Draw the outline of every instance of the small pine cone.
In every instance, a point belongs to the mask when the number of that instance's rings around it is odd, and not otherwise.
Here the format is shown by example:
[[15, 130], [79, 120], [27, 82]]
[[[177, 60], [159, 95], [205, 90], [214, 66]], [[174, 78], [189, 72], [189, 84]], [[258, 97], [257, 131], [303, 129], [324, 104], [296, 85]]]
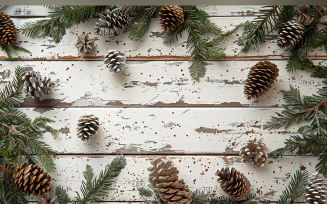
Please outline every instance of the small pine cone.
[[94, 116], [93, 114], [89, 115], [85, 115], [80, 117], [78, 121], [77, 128], [78, 134], [78, 138], [81, 138], [83, 141], [88, 140], [96, 134], [96, 132], [99, 128], [100, 123], [99, 122], [99, 118]]
[[13, 176], [14, 182], [15, 185], [17, 189], [28, 194], [28, 195], [32, 194], [36, 196], [40, 195], [49, 191], [54, 188], [50, 184], [51, 178], [52, 177], [45, 172], [44, 173], [42, 168], [41, 168], [35, 164], [30, 164], [30, 165], [26, 167], [26, 163], [23, 163], [23, 164], [17, 167], [16, 171]]
[[106, 65], [107, 63], [106, 67], [110, 69], [111, 73], [112, 72], [118, 73], [125, 69], [125, 65], [126, 59], [125, 54], [120, 52], [121, 51], [115, 50], [110, 50], [105, 57], [104, 62]]
[[17, 33], [18, 29], [16, 29], [15, 25], [7, 14], [3, 12], [0, 12], [0, 43], [7, 46], [12, 46], [17, 40]]
[[169, 204], [190, 204], [191, 202], [190, 191], [188, 187], [185, 183], [183, 179], [179, 180], [177, 175], [179, 172], [176, 167], [172, 166], [172, 161], [164, 161], [163, 162], [161, 158], [157, 158], [150, 163], [154, 166], [147, 168], [150, 172], [149, 181], [156, 183], [154, 190], [158, 191], [160, 196], [163, 201]]
[[90, 52], [95, 48], [95, 44], [94, 46], [95, 39], [90, 37], [89, 36], [88, 32], [85, 36], [85, 34], [80, 34], [82, 35], [78, 36], [77, 42], [75, 46], [78, 48], [79, 52], [89, 53]]
[[242, 148], [240, 150], [240, 155], [242, 158], [244, 163], [249, 163], [255, 166], [263, 167], [265, 162], [267, 161], [267, 148], [265, 144], [260, 140], [258, 142], [255, 138], [254, 140], [250, 140], [246, 142]]
[[99, 14], [100, 18], [99, 19], [96, 23], [95, 32], [96, 35], [105, 35], [109, 34], [110, 35], [114, 35], [118, 36], [119, 34], [121, 29], [125, 29], [129, 24], [130, 23], [129, 16], [127, 12], [119, 11], [121, 12], [115, 12], [115, 10], [111, 11], [108, 8], [103, 14]]
[[246, 80], [245, 86], [244, 89], [244, 93], [247, 97], [247, 99], [256, 98], [258, 98], [265, 93], [266, 93], [271, 86], [279, 75], [279, 69], [278, 69], [276, 64], [272, 63], [269, 61], [260, 61], [255, 65], [251, 67], [250, 71]]
[[162, 159], [160, 158], [158, 158], [154, 160], [150, 163], [154, 166], [147, 169], [150, 171], [149, 180], [151, 182], [159, 183], [160, 182], [173, 182], [178, 180], [178, 176], [177, 175], [179, 172], [176, 167], [175, 168], [172, 164], [172, 161], [162, 161]]
[[44, 97], [45, 95], [50, 93], [51, 89], [51, 79], [46, 77], [43, 78], [43, 80], [41, 76], [38, 72], [37, 75], [35, 72], [31, 71], [26, 74], [24, 80], [25, 80], [24, 84], [25, 88], [30, 96], [35, 97]]
[[184, 16], [183, 9], [177, 6], [169, 5], [165, 5], [158, 14], [162, 29], [166, 31], [171, 31], [178, 27], [183, 21], [184, 20]]
[[44, 195], [43, 193], [43, 198], [37, 198], [38, 202], [38, 204], [55, 204], [57, 199], [57, 195], [56, 195], [52, 197], [50, 197], [49, 193], [45, 193]]
[[294, 20], [296, 20], [296, 22], [304, 25], [305, 26], [309, 25], [314, 19], [314, 17], [309, 14], [308, 15], [308, 11], [310, 7], [311, 6], [305, 5], [301, 6], [299, 6], [294, 8], [294, 12], [295, 10], [296, 16], [295, 15]]
[[247, 196], [250, 190], [251, 185], [249, 181], [244, 175], [245, 174], [241, 173], [234, 168], [231, 169], [231, 172], [228, 167], [224, 168], [226, 169], [222, 168], [221, 171], [218, 170], [215, 175], [219, 176], [218, 182], [221, 182], [220, 186], [223, 190], [225, 192], [230, 196], [233, 197], [234, 200], [239, 201], [246, 199]]
[[280, 47], [285, 48], [291, 48], [302, 39], [304, 33], [304, 29], [303, 25], [298, 23], [294, 20], [292, 20], [282, 24], [278, 32], [279, 34], [278, 39], [277, 37], [278, 44]]
[[304, 195], [305, 197], [305, 203], [312, 204], [326, 204], [327, 202], [327, 184], [325, 178], [321, 175], [319, 174], [317, 177], [317, 173], [312, 173], [314, 174], [309, 175], [306, 186]]

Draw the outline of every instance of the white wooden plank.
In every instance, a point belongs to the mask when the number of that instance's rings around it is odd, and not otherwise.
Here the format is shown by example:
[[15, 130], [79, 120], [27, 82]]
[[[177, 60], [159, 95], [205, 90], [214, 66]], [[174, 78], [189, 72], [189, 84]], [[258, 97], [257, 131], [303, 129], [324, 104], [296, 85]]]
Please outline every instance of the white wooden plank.
[[[295, 125], [289, 128], [285, 131], [284, 129], [268, 131], [263, 129], [263, 125], [277, 112], [281, 112], [281, 109], [235, 108], [150, 108], [146, 109], [140, 108], [71, 108], [65, 109], [27, 108], [21, 108], [31, 119], [39, 116], [48, 117], [55, 121], [51, 126], [60, 131], [58, 138], [53, 138], [49, 133], [45, 133], [43, 141], [47, 143], [61, 154], [166, 154], [216, 154], [232, 154], [237, 155], [240, 148], [247, 140], [256, 138], [263, 140], [270, 152], [283, 146], [284, 141], [290, 137], [290, 135], [295, 135], [299, 126]], [[100, 118], [100, 127], [95, 137], [88, 141], [83, 141], [77, 137], [77, 122], [80, 116], [86, 114], [93, 114]]]
[[[257, 100], [247, 100], [243, 93], [246, 78], [251, 66], [255, 65], [258, 61], [209, 61], [206, 74], [199, 82], [195, 82], [190, 78], [188, 67], [190, 63], [183, 61], [128, 61], [126, 70], [123, 73], [115, 74], [109, 71], [101, 61], [27, 61], [23, 62], [19, 61], [6, 61], [0, 63], [0, 88], [12, 79], [15, 67], [20, 66], [25, 66], [28, 71], [32, 70], [40, 72], [43, 76], [50, 76], [55, 83], [52, 93], [45, 98], [42, 102], [27, 97], [22, 105], [30, 107], [37, 106], [45, 106], [54, 105], [59, 107], [74, 106], [121, 107], [132, 106], [163, 107], [167, 106], [176, 107], [198, 106], [223, 107], [265, 107], [280, 106], [285, 103], [280, 92], [281, 89], [289, 90], [289, 86], [298, 87], [303, 95], [310, 95], [316, 92], [318, 87], [322, 86], [322, 79], [314, 78], [310, 77], [310, 72], [303, 71], [299, 70], [293, 73], [289, 73], [285, 68], [287, 61], [278, 61], [276, 60], [272, 63], [276, 63], [280, 70], [278, 79], [267, 93]], [[319, 60], [313, 61], [318, 64]]]
[[[220, 5], [198, 5], [197, 7], [205, 11], [211, 16], [252, 16], [256, 14], [262, 6], [258, 5], [234, 5], [230, 6]], [[31, 17], [36, 16], [47, 16], [49, 11], [52, 11], [41, 5], [10, 5], [6, 6], [0, 7], [0, 10], [6, 12], [8, 15], [20, 17], [31, 16]]]
[[[62, 42], [56, 45], [51, 38], [29, 38], [20, 34], [17, 39], [20, 46], [30, 50], [33, 54], [24, 53], [20, 51], [13, 54], [16, 59], [47, 59], [51, 60], [56, 59], [69, 59], [73, 60], [90, 59], [102, 59], [110, 49], [117, 49], [123, 52], [130, 59], [154, 60], [159, 59], [164, 59], [187, 60], [189, 55], [186, 48], [187, 33], [184, 33], [182, 38], [178, 42], [171, 45], [164, 45], [162, 36], [163, 32], [161, 29], [158, 19], [153, 19], [149, 29], [141, 40], [137, 41], [132, 41], [127, 38], [129, 33], [121, 34], [117, 37], [97, 36], [96, 47], [89, 55], [85, 56], [80, 54], [75, 47], [77, 36], [83, 32], [93, 33], [94, 26], [97, 19], [91, 19], [90, 21], [71, 28], [63, 38]], [[287, 59], [290, 54], [290, 52], [278, 47], [276, 41], [277, 37], [276, 32], [268, 38], [266, 43], [263, 43], [259, 49], [255, 50], [251, 50], [246, 53], [240, 53], [241, 47], [237, 45], [238, 37], [244, 31], [240, 30], [229, 38], [219, 46], [226, 49], [226, 55], [225, 59], [229, 60], [246, 59]], [[212, 17], [211, 20], [217, 24], [224, 32], [247, 20], [251, 20], [255, 17], [234, 18], [236, 17]], [[309, 56], [318, 59], [327, 58], [326, 51], [322, 48], [310, 50]], [[21, 27], [24, 22], [35, 20], [35, 18], [14, 18], [13, 21], [17, 27]], [[0, 51], [0, 58], [6, 58], [5, 51]], [[92, 33], [91, 37], [96, 36]], [[322, 19], [326, 20], [327, 16]]]
[[[201, 188], [212, 188], [220, 197], [221, 195], [228, 196], [221, 189], [215, 175], [216, 171], [226, 166], [233, 167], [242, 172], [249, 180], [251, 184], [251, 193], [265, 193], [273, 190], [278, 192], [271, 196], [267, 199], [277, 200], [289, 182], [292, 175], [299, 169], [305, 169], [310, 172], [314, 171], [314, 167], [317, 163], [317, 157], [310, 156], [300, 157], [296, 157], [292, 156], [274, 160], [269, 158], [267, 165], [261, 168], [257, 168], [247, 164], [241, 163], [241, 159], [234, 157], [198, 156], [199, 157], [187, 156], [170, 156], [166, 159], [171, 159], [179, 171], [179, 179], [183, 179], [192, 191]], [[144, 199], [138, 194], [137, 187], [145, 187], [149, 184], [148, 179], [148, 173], [147, 168], [151, 166], [149, 159], [157, 158], [152, 156], [127, 156], [127, 164], [118, 177], [110, 190], [103, 200], [108, 201], [141, 201]], [[85, 169], [85, 165], [88, 164], [93, 168], [96, 176], [105, 166], [113, 160], [113, 156], [59, 156], [56, 161], [57, 169], [51, 176], [54, 180], [50, 182], [55, 186], [61, 185], [66, 188], [70, 197], [73, 198], [79, 190], [83, 177], [82, 173]], [[35, 200], [35, 196], [30, 196], [29, 200]], [[303, 201], [301, 198], [299, 201]]]

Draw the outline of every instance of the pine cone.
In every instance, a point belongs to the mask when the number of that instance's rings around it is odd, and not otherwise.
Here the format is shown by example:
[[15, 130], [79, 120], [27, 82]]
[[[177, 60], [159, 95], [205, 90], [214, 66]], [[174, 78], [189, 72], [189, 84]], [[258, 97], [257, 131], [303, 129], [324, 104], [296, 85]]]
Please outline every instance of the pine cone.
[[80, 36], [78, 36], [77, 42], [75, 46], [78, 48], [79, 52], [83, 52], [88, 53], [92, 51], [95, 47], [94, 43], [95, 41], [95, 39], [94, 38], [90, 38], [88, 34], [88, 32], [86, 35], [82, 33]]
[[117, 50], [110, 50], [105, 57], [104, 62], [106, 65], [107, 63], [106, 67], [110, 69], [111, 72], [116, 72], [116, 73], [120, 72], [125, 69], [125, 64], [126, 58], [124, 54]]
[[309, 14], [308, 15], [308, 11], [310, 7], [311, 6], [305, 5], [303, 6], [299, 6], [294, 8], [295, 13], [298, 14], [293, 18], [295, 19], [297, 23], [303, 24], [305, 26], [310, 24], [314, 19], [314, 17]]
[[279, 69], [278, 69], [276, 64], [272, 63], [269, 61], [260, 61], [255, 65], [251, 67], [250, 71], [246, 80], [245, 86], [244, 89], [244, 93], [247, 97], [247, 99], [255, 98], [259, 98], [262, 95], [267, 92], [278, 76]]
[[100, 123], [99, 122], [99, 118], [94, 116], [92, 113], [91, 115], [89, 115], [81, 116], [79, 120], [78, 121], [77, 128], [78, 134], [78, 138], [81, 138], [83, 141], [88, 140], [96, 134], [96, 132], [99, 128]]
[[16, 170], [16, 166], [15, 163], [6, 161], [7, 162], [5, 162], [1, 165], [3, 170], [9, 174], [14, 174]]
[[305, 197], [305, 203], [314, 204], [326, 204], [327, 202], [327, 184], [325, 179], [320, 173], [317, 177], [317, 173], [312, 173], [314, 174], [309, 175], [307, 182], [307, 186], [306, 186], [304, 195]]
[[245, 174], [241, 173], [234, 168], [232, 168], [230, 172], [228, 167], [224, 168], [226, 169], [222, 168], [221, 171], [218, 170], [215, 175], [219, 176], [218, 182], [221, 182], [220, 186], [223, 190], [225, 192], [232, 197], [233, 197], [234, 200], [239, 201], [246, 199], [247, 196], [250, 190], [251, 185], [249, 181], [244, 175]]
[[12, 46], [17, 40], [17, 30], [14, 24], [10, 18], [6, 13], [2, 12], [0, 12], [0, 43], [1, 43], [7, 46]]
[[43, 198], [37, 198], [38, 202], [38, 204], [52, 204], [56, 203], [57, 197], [57, 195], [56, 195], [52, 197], [50, 197], [49, 193], [44, 193], [43, 196]]
[[240, 155], [242, 158], [244, 163], [249, 163], [255, 166], [263, 167], [265, 162], [267, 161], [267, 150], [266, 146], [261, 140], [257, 141], [255, 138], [254, 140], [250, 140], [246, 142], [242, 148], [240, 150]]
[[154, 190], [158, 191], [160, 196], [163, 201], [169, 204], [191, 204], [190, 192], [191, 193], [188, 187], [185, 183], [183, 179], [179, 180], [177, 175], [179, 172], [176, 167], [173, 166], [171, 161], [164, 161], [163, 162], [161, 158], [157, 158], [150, 163], [154, 166], [147, 169], [150, 171], [149, 180], [151, 182], [155, 182], [156, 184]]
[[15, 183], [17, 189], [28, 194], [28, 195], [32, 194], [36, 196], [40, 195], [49, 191], [54, 187], [50, 185], [51, 177], [51, 176], [46, 173], [43, 173], [43, 169], [38, 166], [35, 164], [30, 164], [30, 165], [26, 167], [26, 163], [23, 163], [23, 164], [17, 167], [16, 171], [13, 176], [14, 181], [14, 185]]
[[166, 31], [171, 31], [178, 27], [183, 21], [184, 20], [184, 16], [183, 9], [177, 6], [169, 5], [165, 5], [158, 14], [160, 22], [163, 25], [160, 27]]
[[299, 42], [300, 39], [302, 39], [304, 32], [304, 28], [302, 24], [296, 23], [295, 19], [282, 24], [278, 32], [279, 34], [278, 39], [277, 37], [278, 44], [280, 47], [285, 48], [292, 48], [295, 44]]
[[31, 71], [32, 72], [28, 72], [25, 76], [25, 80], [24, 85], [29, 95], [30, 95], [34, 98], [35, 97], [44, 97], [45, 95], [50, 93], [51, 89], [51, 85], [50, 83], [51, 79], [46, 77], [45, 76], [43, 80], [39, 73], [36, 74], [35, 72]]
[[127, 12], [120, 11], [119, 13], [114, 11], [116, 10], [110, 11], [108, 8], [103, 14], [99, 14], [100, 18], [99, 19], [96, 23], [95, 32], [96, 35], [105, 35], [109, 34], [110, 35], [114, 35], [118, 36], [120, 32], [120, 29], [122, 29], [126, 28], [129, 24], [130, 23], [129, 16]]

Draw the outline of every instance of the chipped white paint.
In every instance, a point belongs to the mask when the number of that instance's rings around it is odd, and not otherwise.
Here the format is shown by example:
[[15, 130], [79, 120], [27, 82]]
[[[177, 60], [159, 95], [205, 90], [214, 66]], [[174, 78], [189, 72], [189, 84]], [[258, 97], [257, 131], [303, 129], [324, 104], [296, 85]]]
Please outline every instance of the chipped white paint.
[[[284, 141], [290, 137], [290, 135], [294, 135], [299, 126], [295, 125], [289, 128], [285, 131], [282, 129], [269, 131], [263, 129], [263, 124], [269, 120], [280, 109], [236, 108], [153, 108], [146, 109], [140, 108], [71, 108], [66, 109], [34, 108], [23, 108], [24, 112], [32, 118], [42, 115], [50, 118], [56, 122], [50, 125], [60, 130], [60, 134], [58, 138], [53, 138], [50, 133], [46, 133], [44, 137], [44, 141], [61, 154], [171, 154], [237, 154], [243, 143], [250, 139], [261, 139], [266, 144], [270, 151], [274, 150], [282, 146]], [[100, 127], [95, 137], [86, 142], [78, 139], [76, 130], [78, 118], [82, 115], [91, 113], [98, 117], [100, 122]]]
[[[105, 36], [97, 36], [95, 43], [95, 48], [88, 56], [80, 55], [75, 45], [78, 35], [83, 32], [91, 33], [91, 37], [96, 37], [93, 33], [94, 26], [97, 19], [92, 19], [80, 25], [74, 26], [68, 30], [60, 44], [55, 44], [51, 38], [47, 37], [43, 38], [41, 37], [32, 39], [20, 34], [17, 39], [19, 45], [31, 51], [32, 54], [25, 53], [20, 51], [12, 55], [19, 59], [65, 59], [69, 60], [92, 59], [102, 59], [109, 49], [117, 49], [124, 53], [129, 58], [143, 59], [146, 60], [167, 59], [188, 60], [188, 55], [186, 45], [187, 33], [183, 33], [181, 38], [175, 43], [171, 45], [163, 44], [162, 32], [158, 19], [153, 19], [149, 29], [141, 40], [137, 41], [128, 40], [129, 33], [123, 33], [118, 36], [111, 37]], [[279, 47], [276, 42], [277, 37], [276, 33], [267, 38], [267, 42], [262, 44], [260, 48], [255, 50], [250, 50], [246, 53], [239, 53], [242, 47], [237, 45], [238, 36], [241, 36], [242, 30], [240, 30], [235, 34], [229, 36], [225, 42], [219, 46], [226, 49], [226, 55], [225, 59], [229, 60], [240, 59], [260, 59], [264, 58], [273, 59], [286, 59], [291, 53]], [[251, 20], [255, 17], [236, 18], [234, 17], [212, 17], [211, 20], [219, 26], [224, 31], [232, 29], [237, 25], [247, 20]], [[324, 48], [317, 48], [309, 51], [309, 56], [313, 58], [327, 58], [326, 52]], [[25, 22], [35, 20], [30, 18], [12, 18], [17, 27], [21, 27]], [[0, 51], [0, 58], [6, 58], [5, 51]], [[327, 20], [327, 16], [322, 18], [322, 21]]]
[[[215, 174], [217, 170], [227, 166], [234, 167], [243, 173], [249, 180], [251, 184], [251, 193], [265, 193], [273, 190], [278, 192], [273, 196], [268, 198], [272, 200], [277, 200], [290, 180], [290, 178], [300, 166], [309, 171], [313, 171], [314, 167], [317, 163], [317, 157], [310, 156], [300, 157], [289, 156], [279, 160], [268, 159], [268, 164], [261, 168], [255, 167], [248, 164], [242, 163], [240, 159], [236, 157], [197, 156], [170, 156], [166, 159], [171, 159], [179, 171], [178, 177], [184, 180], [191, 190], [195, 190], [201, 188], [212, 188], [219, 196], [223, 195], [228, 196], [221, 189], [217, 181], [218, 177]], [[148, 173], [147, 168], [151, 166], [149, 158], [154, 160], [155, 156], [127, 156], [127, 164], [118, 177], [115, 184], [112, 186], [112, 190], [102, 199], [106, 201], [141, 201], [145, 198], [141, 198], [137, 190], [138, 187], [145, 187], [149, 184], [148, 179]], [[61, 185], [66, 188], [71, 198], [76, 197], [76, 191], [80, 192], [81, 181], [84, 179], [82, 173], [85, 169], [85, 164], [91, 165], [96, 175], [112, 160], [113, 156], [102, 156], [58, 156], [56, 161], [57, 169], [51, 176], [55, 179], [51, 182], [55, 185]], [[31, 196], [29, 200], [35, 200], [35, 196]]]
[[[261, 8], [262, 7], [258, 5], [236, 6], [227, 6], [221, 5], [223, 6], [213, 5], [198, 5], [197, 7], [205, 11], [211, 16], [244, 16], [255, 15]], [[14, 5], [12, 6], [6, 6], [2, 8], [0, 8], [0, 10], [5, 12], [12, 16], [18, 16], [16, 17], [23, 16], [21, 17], [29, 16], [33, 17], [34, 16], [47, 16], [49, 11], [52, 11], [41, 5]]]
[[[199, 82], [195, 82], [190, 78], [188, 67], [190, 62], [182, 61], [128, 61], [124, 73], [115, 74], [109, 71], [101, 61], [50, 61], [0, 62], [0, 78], [2, 82], [11, 81], [11, 78], [3, 72], [10, 71], [13, 75], [15, 67], [19, 65], [24, 66], [30, 71], [32, 70], [37, 71], [46, 76], [50, 76], [52, 80], [56, 82], [54, 87], [52, 93], [44, 98], [58, 101], [55, 106], [121, 106], [154, 106], [158, 107], [163, 106], [177, 106], [181, 107], [186, 106], [239, 106], [262, 107], [280, 106], [285, 103], [282, 99], [281, 89], [288, 90], [290, 85], [299, 88], [303, 95], [310, 95], [318, 90], [316, 89], [322, 85], [322, 80], [317, 78], [310, 77], [310, 73], [300, 70], [293, 73], [288, 72], [285, 68], [287, 60], [275, 60], [274, 63], [276, 63], [280, 70], [278, 79], [267, 93], [258, 100], [247, 100], [243, 93], [244, 84], [251, 66], [255, 65], [259, 61], [212, 61], [208, 62], [207, 71], [205, 77]], [[45, 106], [28, 97], [23, 106]], [[319, 63], [319, 60], [315, 60], [314, 63]], [[5, 82], [0, 85], [4, 86]]]
[[[18, 35], [19, 45], [32, 51], [32, 55], [21, 52], [12, 53], [20, 61], [5, 61], [6, 54], [0, 50], [0, 89], [11, 79], [15, 67], [19, 65], [51, 77], [56, 83], [52, 94], [43, 101], [33, 100], [26, 98], [20, 109], [32, 118], [42, 115], [54, 120], [53, 127], [60, 130], [59, 136], [55, 139], [48, 133], [44, 133], [44, 141], [58, 151], [57, 170], [51, 174], [54, 179], [53, 185], [63, 185], [73, 199], [81, 184], [82, 174], [86, 164], [90, 164], [97, 174], [115, 155], [120, 153], [139, 156], [127, 156], [127, 166], [122, 172], [113, 188], [104, 199], [113, 203], [117, 201], [130, 202], [141, 200], [136, 188], [147, 185], [149, 158], [153, 159], [158, 154], [168, 155], [179, 169], [181, 176], [193, 190], [203, 187], [211, 187], [220, 195], [224, 195], [216, 180], [215, 171], [225, 166], [235, 167], [248, 177], [252, 185], [252, 193], [263, 193], [273, 190], [278, 192], [269, 199], [276, 201], [287, 184], [291, 175], [299, 168], [313, 171], [319, 157], [307, 156], [286, 156], [277, 160], [270, 159], [265, 167], [257, 168], [241, 163], [239, 158], [227, 156], [238, 154], [241, 144], [252, 138], [262, 139], [271, 151], [282, 146], [283, 142], [296, 132], [299, 126], [294, 125], [286, 130], [263, 131], [262, 125], [278, 112], [282, 110], [281, 106], [285, 103], [279, 90], [284, 89], [288, 90], [290, 85], [300, 88], [301, 94], [308, 95], [315, 93], [322, 84], [320, 79], [311, 78], [309, 73], [302, 71], [288, 73], [285, 69], [288, 52], [278, 47], [276, 43], [276, 34], [269, 36], [266, 43], [262, 44], [258, 50], [251, 50], [247, 53], [240, 53], [241, 47], [237, 45], [237, 38], [242, 34], [241, 30], [229, 38], [220, 47], [226, 47], [226, 61], [208, 61], [206, 76], [198, 82], [191, 80], [188, 70], [189, 65], [186, 47], [186, 32], [177, 43], [170, 45], [163, 45], [162, 31], [157, 19], [153, 19], [149, 30], [141, 41], [132, 41], [128, 39], [128, 33], [115, 37], [102, 36], [97, 38], [95, 50], [88, 56], [80, 56], [74, 45], [78, 34], [84, 31], [92, 33], [96, 18], [71, 28], [60, 44], [55, 44], [51, 38], [30, 38]], [[278, 59], [273, 61], [280, 68], [280, 76], [268, 93], [258, 100], [247, 101], [243, 94], [243, 86], [250, 67], [261, 59]], [[225, 31], [233, 28], [238, 24], [252, 19], [261, 6], [199, 6], [212, 16], [211, 20]], [[78, 117], [91, 112], [100, 118], [101, 126], [95, 138], [85, 143], [76, 137], [76, 126]], [[41, 6], [8, 6], [1, 9], [14, 17], [13, 21], [17, 27], [28, 21], [40, 19], [32, 16], [45, 16], [49, 10]], [[109, 72], [101, 61], [106, 52], [111, 48], [119, 49], [128, 56], [128, 67], [124, 73], [116, 74]], [[316, 64], [327, 58], [326, 50], [319, 48], [308, 52]], [[29, 197], [29, 201], [36, 201], [36, 197]]]

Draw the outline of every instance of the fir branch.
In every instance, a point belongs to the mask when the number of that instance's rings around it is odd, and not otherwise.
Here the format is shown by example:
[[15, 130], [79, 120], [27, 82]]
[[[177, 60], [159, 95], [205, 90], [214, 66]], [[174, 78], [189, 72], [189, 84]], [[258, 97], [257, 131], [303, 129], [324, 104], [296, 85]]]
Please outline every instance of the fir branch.
[[95, 177], [93, 181], [93, 171], [91, 167], [92, 166], [87, 165], [86, 170], [83, 174], [86, 181], [82, 181], [81, 191], [83, 196], [82, 198], [77, 192], [77, 203], [82, 204], [97, 202], [101, 202], [101, 199], [97, 198], [103, 196], [106, 194], [106, 190], [109, 190], [110, 187], [114, 181], [112, 179], [118, 176], [121, 170], [125, 167], [126, 163], [126, 160], [124, 156], [117, 156], [111, 163], [111, 164], [106, 166], [105, 170], [100, 172], [99, 177]]
[[9, 47], [5, 45], [0, 42], [0, 45], [1, 51], [5, 51], [7, 55], [8, 59], [12, 60], [14, 58], [11, 56], [11, 52], [9, 48], [7, 48]]
[[302, 195], [303, 195], [305, 188], [307, 180], [308, 175], [307, 171], [305, 171], [297, 170], [296, 172], [291, 179], [291, 180], [286, 188], [282, 193], [279, 200], [276, 202], [279, 204], [283, 204], [294, 203], [294, 201]]
[[59, 204], [66, 204], [70, 203], [70, 200], [66, 191], [63, 187], [59, 185], [60, 186], [57, 186], [55, 190], [55, 194], [57, 195], [57, 200]]
[[25, 197], [25, 194], [19, 191], [10, 180], [9, 176], [5, 173], [4, 172], [2, 176], [0, 173], [0, 203], [6, 203], [17, 204], [15, 203], [27, 204], [28, 202]]
[[283, 7], [278, 5], [274, 6], [268, 6], [262, 7], [265, 9], [261, 9], [260, 12], [259, 16], [256, 18], [251, 22], [248, 21], [237, 26], [239, 27], [243, 27], [243, 31], [242, 36], [239, 37], [239, 40], [238, 45], [243, 46], [243, 47], [240, 52], [246, 52], [250, 49], [254, 49], [258, 48], [261, 43], [265, 42], [266, 38], [267, 33], [268, 34], [279, 25], [278, 17]]
[[287, 60], [287, 64], [286, 67], [287, 71], [292, 72], [298, 69], [301, 69], [301, 63], [300, 56], [295, 52], [293, 52], [288, 61]]
[[321, 47], [323, 46], [327, 52], [327, 27], [324, 27], [323, 29], [319, 31], [319, 33], [316, 38], [314, 44], [310, 47], [314, 48]]
[[150, 190], [146, 188], [142, 187], [137, 189], [138, 190], [140, 195], [142, 196], [149, 197], [153, 195], [153, 191]]

